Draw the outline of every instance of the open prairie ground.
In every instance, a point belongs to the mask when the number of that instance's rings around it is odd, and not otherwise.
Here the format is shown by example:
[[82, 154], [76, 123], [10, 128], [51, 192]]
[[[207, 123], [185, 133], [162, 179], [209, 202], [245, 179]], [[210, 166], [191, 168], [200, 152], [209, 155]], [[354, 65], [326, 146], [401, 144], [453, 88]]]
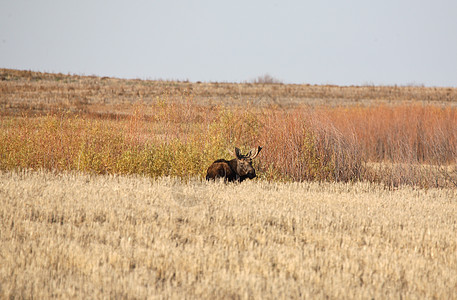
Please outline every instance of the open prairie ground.
[[127, 114], [132, 111], [131, 103], [143, 102], [149, 106], [157, 100], [179, 102], [191, 102], [195, 105], [212, 106], [233, 106], [290, 109], [302, 106], [316, 106], [325, 105], [329, 106], [376, 105], [420, 104], [424, 105], [457, 106], [457, 88], [432, 88], [417, 86], [353, 86], [345, 87], [329, 85], [289, 84], [222, 83], [199, 83], [153, 80], [127, 80], [114, 78], [43, 73], [5, 69], [0, 69], [0, 108], [11, 113], [20, 113], [24, 110], [30, 110], [37, 113], [62, 108], [78, 112]]
[[[457, 298], [456, 214], [457, 198], [457, 88], [447, 88], [362, 86], [354, 87], [245, 83], [198, 83], [104, 78], [0, 69], [0, 298], [147, 298], [364, 298]], [[258, 145], [265, 146], [254, 164], [259, 178], [238, 185], [202, 182], [207, 168], [216, 158], [232, 158], [235, 145], [245, 150]]]
[[238, 184], [210, 183], [196, 179], [185, 182], [167, 177], [155, 179], [139, 176], [92, 175], [86, 174], [19, 171], [0, 173], [0, 293], [4, 298], [199, 298], [213, 299], [238, 298], [274, 299], [287, 298], [378, 299], [455, 299], [457, 287], [457, 220], [457, 189], [417, 189], [406, 186], [392, 191], [373, 183], [280, 183], [261, 180]]

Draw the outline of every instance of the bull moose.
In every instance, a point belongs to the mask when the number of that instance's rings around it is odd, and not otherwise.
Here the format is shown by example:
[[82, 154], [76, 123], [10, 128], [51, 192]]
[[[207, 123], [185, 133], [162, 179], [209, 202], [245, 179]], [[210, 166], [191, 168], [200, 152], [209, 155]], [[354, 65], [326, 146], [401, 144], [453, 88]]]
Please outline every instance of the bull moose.
[[252, 165], [252, 160], [258, 155], [262, 148], [260, 145], [256, 148], [252, 148], [247, 154], [243, 155], [240, 149], [235, 148], [235, 156], [237, 157], [231, 160], [219, 159], [213, 162], [210, 166], [207, 171], [206, 180], [214, 180], [217, 178], [222, 178], [226, 181], [231, 182], [241, 182], [248, 178], [252, 179], [256, 177], [256, 172]]

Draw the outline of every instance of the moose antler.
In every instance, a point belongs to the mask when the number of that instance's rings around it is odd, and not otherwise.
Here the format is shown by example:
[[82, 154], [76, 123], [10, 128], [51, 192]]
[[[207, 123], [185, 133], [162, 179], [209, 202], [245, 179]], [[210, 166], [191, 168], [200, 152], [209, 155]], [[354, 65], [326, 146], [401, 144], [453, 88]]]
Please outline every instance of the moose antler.
[[258, 155], [262, 148], [261, 146], [256, 147], [258, 148], [253, 148], [248, 152], [249, 153], [245, 156], [250, 158], [253, 159]]
[[259, 146], [256, 148], [252, 148], [248, 153], [244, 155], [239, 148], [235, 147], [235, 155], [238, 159], [247, 158], [253, 159], [258, 155], [262, 148], [263, 147]]

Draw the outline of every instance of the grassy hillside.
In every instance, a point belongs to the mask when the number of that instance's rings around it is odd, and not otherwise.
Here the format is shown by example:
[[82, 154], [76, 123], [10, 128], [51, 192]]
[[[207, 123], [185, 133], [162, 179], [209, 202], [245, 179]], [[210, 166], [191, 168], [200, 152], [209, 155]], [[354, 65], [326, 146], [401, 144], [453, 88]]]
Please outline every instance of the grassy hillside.
[[126, 80], [114, 78], [43, 73], [5, 69], [0, 69], [0, 107], [4, 112], [15, 113], [28, 109], [39, 113], [58, 108], [95, 113], [115, 113], [124, 114], [131, 111], [130, 104], [138, 102], [143, 102], [148, 105], [152, 104], [157, 98], [179, 102], [192, 100], [193, 104], [208, 106], [220, 105], [227, 106], [239, 106], [272, 107], [284, 109], [289, 109], [304, 105], [328, 105], [332, 106], [398, 104], [455, 105], [457, 104], [457, 88], [437, 88], [414, 86], [341, 86], [297, 84], [227, 83], [202, 83], [180, 82], [153, 80]]
[[391, 187], [407, 184], [425, 187], [444, 187], [457, 186], [457, 116], [456, 109], [457, 89], [413, 87], [347, 87], [271, 84], [196, 83], [117, 79], [8, 70], [2, 69], [0, 73], [0, 107], [0, 169], [9, 170], [18, 168], [27, 169], [72, 170], [103, 174], [140, 174], [156, 177], [171, 175], [186, 178], [196, 176], [203, 177], [209, 164], [217, 158], [232, 158], [234, 146], [247, 149], [260, 144], [265, 147], [256, 163], [261, 178], [284, 181], [301, 181], [306, 180], [351, 182], [362, 181], [381, 182]]

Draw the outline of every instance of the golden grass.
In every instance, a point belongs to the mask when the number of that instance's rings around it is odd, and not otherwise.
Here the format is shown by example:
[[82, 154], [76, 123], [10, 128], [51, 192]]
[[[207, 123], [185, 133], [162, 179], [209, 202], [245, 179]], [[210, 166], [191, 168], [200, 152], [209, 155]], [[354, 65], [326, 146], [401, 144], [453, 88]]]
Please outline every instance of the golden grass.
[[453, 189], [418, 190], [408, 186], [391, 191], [371, 183], [271, 183], [264, 181], [253, 181], [237, 184], [208, 183], [196, 179], [184, 184], [177, 179], [91, 175], [22, 171], [0, 173], [0, 298], [178, 298], [249, 298], [266, 299], [289, 298], [326, 298], [349, 299], [360, 298], [455, 299], [457, 287], [457, 222], [457, 191]]
[[[0, 298], [339, 298], [457, 298], [456, 189], [433, 189], [457, 185], [457, 112], [457, 89], [414, 87], [351, 87], [267, 84], [199, 83], [134, 80], [43, 73], [0, 69]], [[230, 158], [226, 150], [237, 146], [246, 148], [258, 144], [265, 146], [255, 166], [261, 179], [238, 185], [202, 182], [206, 167], [216, 158]], [[292, 181], [316, 180], [322, 183], [292, 183]], [[126, 177], [118, 174], [141, 174], [148, 177]], [[184, 177], [186, 183], [163, 176]], [[354, 183], [325, 183], [321, 181], [348, 181]], [[401, 185], [427, 187], [423, 190]]]

